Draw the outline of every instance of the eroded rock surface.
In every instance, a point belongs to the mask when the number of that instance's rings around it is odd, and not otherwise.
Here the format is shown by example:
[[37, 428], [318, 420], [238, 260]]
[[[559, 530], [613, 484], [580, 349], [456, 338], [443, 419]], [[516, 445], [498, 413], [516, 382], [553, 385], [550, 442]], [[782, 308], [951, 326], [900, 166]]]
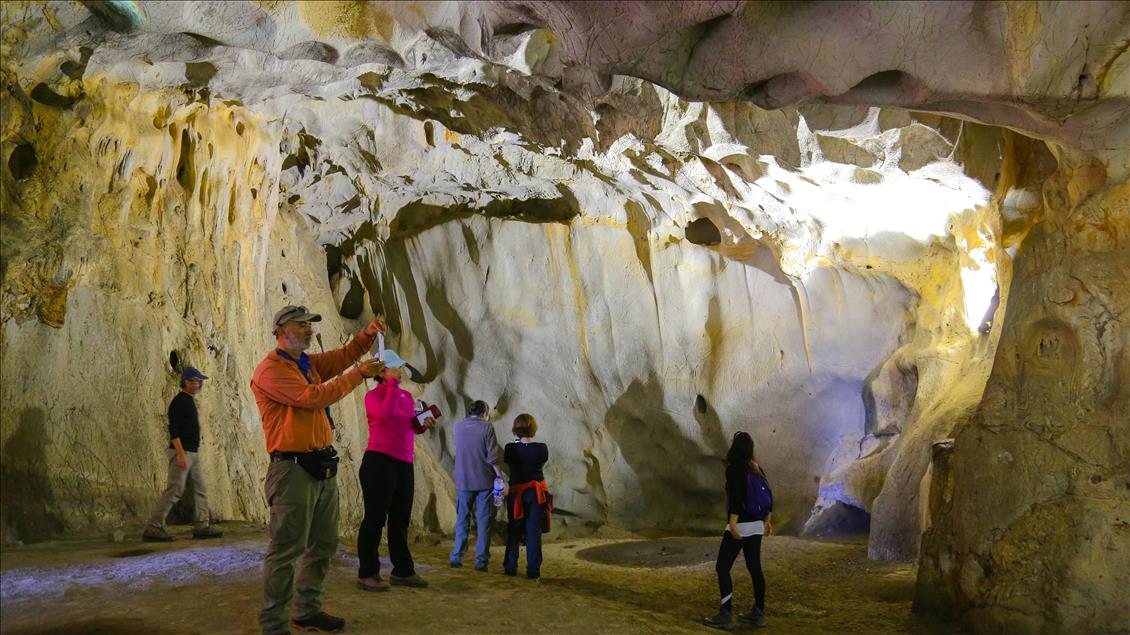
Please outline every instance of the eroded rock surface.
[[[180, 365], [193, 364], [212, 377], [200, 399], [211, 498], [218, 517], [264, 520], [262, 432], [246, 383], [269, 346], [268, 318], [281, 304], [302, 302], [323, 312], [319, 346], [336, 347], [374, 313], [389, 320], [391, 345], [414, 365], [415, 390], [454, 418], [476, 397], [491, 401], [500, 439], [519, 411], [538, 415], [552, 458], [548, 471], [565, 531], [644, 527], [718, 531], [722, 458], [734, 430], [749, 429], [774, 483], [781, 529], [819, 534], [870, 525], [870, 556], [911, 559], [931, 525], [922, 582], [953, 612], [1029, 630], [1123, 609], [1110, 576], [1086, 586], [1084, 557], [1052, 548], [1044, 563], [1072, 563], [1052, 581], [1082, 594], [1026, 622], [999, 617], [1017, 607], [1003, 589], [1040, 592], [1023, 571], [972, 575], [966, 563], [1013, 557], [993, 535], [1013, 530], [1020, 508], [1046, 498], [1029, 492], [1046, 472], [1108, 493], [1068, 499], [1090, 515], [1095, 540], [1117, 541], [1127, 440], [1125, 327], [1127, 90], [1124, 4], [837, 3], [832, 10], [772, 3], [598, 3], [579, 16], [577, 3], [113, 3], [90, 10], [74, 3], [10, 2], [3, 7], [3, 167], [3, 529], [5, 542], [122, 523], [145, 513], [163, 479], [164, 413]], [[1100, 421], [1094, 442], [1107, 449], [1084, 470], [1066, 453], [1017, 479], [977, 476], [985, 456], [1026, 456], [1001, 438], [996, 427], [1039, 438], [1028, 411], [1059, 421]], [[419, 440], [415, 525], [446, 532], [452, 524], [451, 435], [444, 427]], [[343, 452], [343, 530], [359, 523], [360, 493], [353, 477], [367, 436], [359, 391], [334, 408]], [[935, 443], [956, 435], [950, 470], [930, 464]], [[1044, 357], [1063, 354], [1074, 380], [1055, 379]], [[1013, 257], [1026, 277], [1013, 285]], [[943, 504], [930, 487], [954, 492]]]
[[1130, 300], [1130, 188], [1105, 184], [1102, 166], [1063, 157], [1064, 169], [1045, 184], [1044, 199], [1053, 203], [1044, 222], [1034, 228], [1017, 260], [1010, 303], [990, 380], [971, 424], [959, 432], [950, 450], [941, 450], [934, 464], [944, 477], [936, 480], [932, 501], [935, 524], [924, 537], [917, 604], [963, 614], [970, 623], [1009, 632], [1036, 632], [1043, 628], [1063, 632], [1121, 632], [1126, 628], [1127, 602], [1125, 591], [1130, 581], [1130, 392], [1128, 388], [1130, 327], [1125, 320]]

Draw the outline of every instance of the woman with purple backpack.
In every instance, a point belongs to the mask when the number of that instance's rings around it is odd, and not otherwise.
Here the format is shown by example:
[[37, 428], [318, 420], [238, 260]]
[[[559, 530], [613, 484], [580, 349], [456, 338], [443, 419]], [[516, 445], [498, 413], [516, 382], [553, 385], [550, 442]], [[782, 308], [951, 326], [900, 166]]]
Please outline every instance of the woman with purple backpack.
[[726, 458], [726, 475], [725, 486], [728, 521], [722, 537], [716, 564], [721, 599], [719, 612], [713, 617], [704, 618], [704, 625], [725, 630], [733, 629], [732, 610], [733, 583], [730, 572], [739, 552], [743, 552], [746, 565], [752, 578], [755, 602], [750, 611], [738, 614], [738, 620], [758, 628], [767, 626], [764, 613], [766, 585], [761, 566], [760, 552], [762, 537], [772, 533], [771, 515], [772, 497], [764, 472], [755, 460], [753, 439], [747, 432], [739, 431], [734, 436]]

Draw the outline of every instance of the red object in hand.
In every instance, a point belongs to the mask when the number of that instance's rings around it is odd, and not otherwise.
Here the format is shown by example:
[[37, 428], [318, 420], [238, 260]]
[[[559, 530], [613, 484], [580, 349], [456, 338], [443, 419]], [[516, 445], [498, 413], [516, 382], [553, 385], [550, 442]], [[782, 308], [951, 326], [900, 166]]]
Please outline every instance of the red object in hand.
[[438, 421], [442, 414], [438, 407], [435, 405], [431, 405], [416, 413], [416, 421], [421, 427], [425, 425], [425, 421], [430, 417]]
[[437, 406], [433, 405], [416, 412], [416, 428], [423, 432], [427, 427], [426, 421], [430, 418], [438, 420], [444, 415]]

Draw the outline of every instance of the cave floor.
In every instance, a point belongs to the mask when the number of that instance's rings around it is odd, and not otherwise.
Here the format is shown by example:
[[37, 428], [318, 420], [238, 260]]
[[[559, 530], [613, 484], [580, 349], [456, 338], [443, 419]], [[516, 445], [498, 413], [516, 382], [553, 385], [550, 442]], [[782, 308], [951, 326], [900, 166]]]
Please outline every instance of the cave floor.
[[[353, 588], [356, 561], [350, 541], [344, 541], [328, 578], [325, 609], [348, 620], [347, 633], [409, 632], [486, 633], [530, 629], [551, 633], [711, 633], [699, 623], [702, 615], [714, 613], [717, 589], [713, 566], [718, 538], [617, 539], [567, 538], [546, 542], [541, 583], [501, 575], [502, 546], [493, 546], [490, 573], [473, 572], [470, 560], [461, 570], [447, 567], [448, 542], [426, 536], [412, 546], [420, 574], [432, 583], [424, 590], [396, 588], [384, 593], [364, 593]], [[0, 632], [13, 635], [144, 634], [156, 635], [256, 633], [260, 589], [259, 568], [265, 545], [264, 528], [247, 523], [224, 523], [225, 538], [200, 542], [188, 538], [189, 527], [174, 527], [172, 532], [184, 537], [171, 544], [141, 543], [134, 534], [122, 542], [82, 539], [6, 547], [0, 557]], [[865, 540], [823, 541], [774, 536], [763, 543], [763, 562], [768, 584], [767, 609], [769, 632], [794, 634], [891, 633], [947, 634], [957, 632], [913, 614], [914, 564], [867, 561]], [[753, 595], [740, 556], [734, 570], [736, 608], [747, 609]], [[738, 632], [754, 630], [739, 624]]]

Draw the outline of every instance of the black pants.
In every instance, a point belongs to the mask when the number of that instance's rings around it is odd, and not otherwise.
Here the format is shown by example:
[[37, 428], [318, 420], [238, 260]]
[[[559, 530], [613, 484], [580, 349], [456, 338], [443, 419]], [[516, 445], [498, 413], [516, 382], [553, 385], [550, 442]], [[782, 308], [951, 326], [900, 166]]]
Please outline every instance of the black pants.
[[716, 572], [718, 576], [722, 609], [731, 610], [732, 604], [733, 584], [730, 571], [740, 550], [744, 555], [746, 566], [752, 578], [755, 600], [755, 604], [758, 609], [764, 610], [765, 602], [766, 585], [761, 565], [760, 554], [762, 535], [756, 535], [743, 538], [739, 540], [733, 537], [729, 531], [724, 531], [719, 549], [716, 565]]
[[379, 551], [382, 532], [387, 522], [388, 530], [388, 545], [393, 575], [407, 577], [414, 574], [414, 563], [408, 547], [407, 534], [413, 504], [414, 482], [413, 463], [398, 460], [380, 452], [366, 451], [359, 472], [364, 504], [364, 517], [358, 534], [359, 578], [366, 578], [378, 575], [380, 570]]

